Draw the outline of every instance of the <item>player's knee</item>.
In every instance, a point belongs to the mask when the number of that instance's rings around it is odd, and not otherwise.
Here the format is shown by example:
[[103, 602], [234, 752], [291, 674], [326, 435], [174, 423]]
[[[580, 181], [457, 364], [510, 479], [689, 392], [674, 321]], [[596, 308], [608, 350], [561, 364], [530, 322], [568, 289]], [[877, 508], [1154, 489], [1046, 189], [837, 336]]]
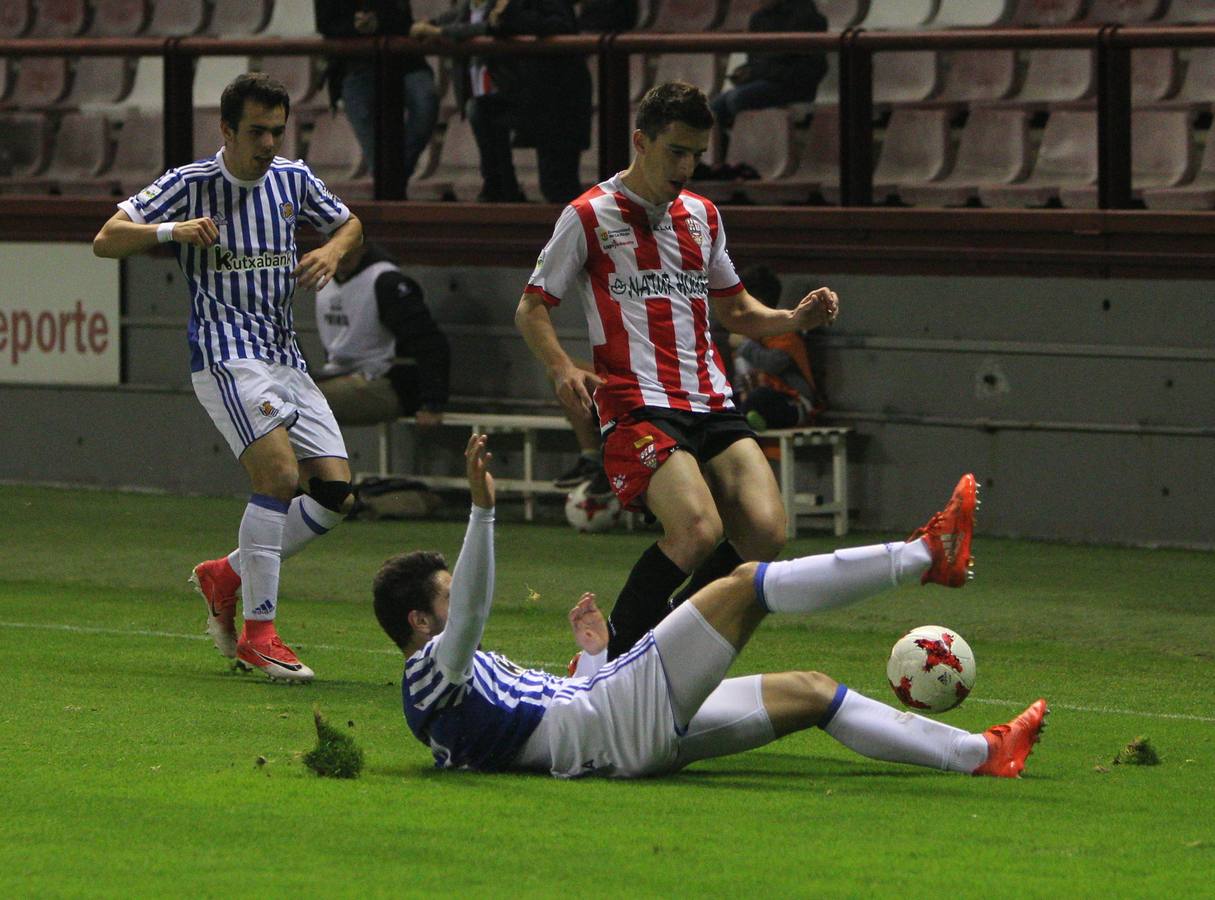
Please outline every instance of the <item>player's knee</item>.
[[799, 671], [790, 674], [801, 701], [816, 720], [826, 713], [835, 695], [838, 684], [835, 680], [820, 672], [814, 671]]
[[309, 481], [309, 493], [315, 501], [325, 508], [337, 513], [347, 514], [353, 506], [354, 501], [351, 484], [347, 481], [326, 481], [313, 476]]

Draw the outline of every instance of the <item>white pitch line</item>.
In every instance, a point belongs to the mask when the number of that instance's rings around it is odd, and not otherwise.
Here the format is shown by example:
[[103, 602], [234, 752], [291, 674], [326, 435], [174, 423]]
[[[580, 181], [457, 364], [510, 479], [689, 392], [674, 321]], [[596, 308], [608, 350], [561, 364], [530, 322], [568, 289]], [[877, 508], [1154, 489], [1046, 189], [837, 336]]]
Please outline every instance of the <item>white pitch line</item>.
[[[209, 641], [210, 637], [205, 634], [189, 634], [152, 630], [122, 629], [54, 623], [37, 623], [0, 621], [0, 628], [53, 630], [73, 633]], [[1051, 702], [1051, 710], [1065, 710], [1075, 712], [1133, 716], [1147, 718], [1215, 723], [1215, 717], [1190, 714], [1154, 712], [1111, 707], [1097, 707], [1055, 703]], [[348, 653], [365, 653], [377, 655], [397, 655], [400, 651], [387, 648], [365, 648], [320, 644], [303, 641], [297, 643], [298, 647]], [[1021, 706], [1020, 701], [971, 697], [966, 701], [970, 704]], [[559, 668], [561, 664], [544, 661], [524, 661], [526, 666], [546, 668]], [[881, 693], [871, 686], [869, 693]]]

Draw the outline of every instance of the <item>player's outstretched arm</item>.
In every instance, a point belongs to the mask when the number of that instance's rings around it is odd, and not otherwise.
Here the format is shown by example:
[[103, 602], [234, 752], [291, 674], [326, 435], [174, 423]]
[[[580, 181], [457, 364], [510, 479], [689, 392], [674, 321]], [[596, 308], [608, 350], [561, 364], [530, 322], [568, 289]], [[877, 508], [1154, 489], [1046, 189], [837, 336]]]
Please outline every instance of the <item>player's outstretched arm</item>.
[[578, 367], [561, 346], [546, 305], [535, 293], [523, 293], [515, 314], [515, 324], [533, 353], [545, 366], [558, 398], [569, 410], [591, 409], [593, 393], [604, 382], [598, 376]]
[[118, 259], [149, 250], [161, 243], [172, 241], [191, 244], [204, 248], [214, 243], [218, 238], [218, 228], [208, 216], [182, 222], [141, 224], [132, 221], [125, 211], [119, 209], [102, 227], [93, 240], [93, 252], [97, 257]]
[[804, 331], [833, 323], [839, 312], [839, 299], [835, 292], [826, 287], [820, 287], [803, 298], [794, 310], [769, 308], [744, 290], [729, 297], [711, 300], [714, 314], [728, 331], [754, 338], [758, 338], [795, 331]]
[[363, 244], [363, 230], [360, 220], [352, 213], [342, 225], [335, 229], [324, 244], [301, 257], [299, 263], [292, 273], [297, 280], [297, 287], [309, 290], [319, 290], [333, 278], [340, 260], [351, 250]]

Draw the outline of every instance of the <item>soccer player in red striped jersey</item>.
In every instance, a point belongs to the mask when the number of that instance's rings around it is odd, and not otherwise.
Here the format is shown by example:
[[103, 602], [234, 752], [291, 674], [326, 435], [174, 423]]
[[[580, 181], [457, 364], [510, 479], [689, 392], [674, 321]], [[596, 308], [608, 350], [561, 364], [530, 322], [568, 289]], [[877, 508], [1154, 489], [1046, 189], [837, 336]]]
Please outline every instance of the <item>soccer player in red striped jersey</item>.
[[[675, 605], [746, 560], [771, 561], [783, 547], [786, 522], [776, 481], [751, 429], [734, 407], [722, 362], [709, 335], [709, 311], [730, 331], [754, 338], [815, 328], [833, 322], [840, 308], [836, 294], [826, 287], [814, 290], [792, 310], [770, 309], [746, 292], [727, 253], [724, 227], [714, 203], [684, 188], [709, 142], [713, 119], [706, 96], [692, 85], [674, 81], [653, 87], [641, 101], [632, 138], [635, 157], [627, 170], [591, 188], [564, 209], [520, 299], [515, 322], [535, 355], [543, 362], [561, 400], [568, 408], [597, 408], [604, 440], [604, 464], [613, 490], [626, 508], [647, 507], [662, 523], [664, 534], [636, 563], [610, 615], [609, 659], [628, 649]], [[596, 372], [579, 370], [559, 342], [548, 310], [565, 301], [581, 304], [586, 316]]]

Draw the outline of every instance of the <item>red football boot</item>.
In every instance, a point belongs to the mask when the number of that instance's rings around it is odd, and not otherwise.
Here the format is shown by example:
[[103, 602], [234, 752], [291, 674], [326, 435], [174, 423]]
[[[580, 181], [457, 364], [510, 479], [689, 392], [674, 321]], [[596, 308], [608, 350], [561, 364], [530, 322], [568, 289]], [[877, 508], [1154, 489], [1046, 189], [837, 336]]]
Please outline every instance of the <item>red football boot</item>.
[[1007, 724], [997, 725], [986, 730], [983, 735], [988, 744], [989, 752], [986, 762], [974, 770], [973, 774], [1009, 778], [1019, 778], [1034, 745], [1039, 741], [1049, 710], [1046, 700], [1040, 698]]
[[208, 611], [207, 628], [217, 650], [225, 657], [235, 658], [237, 654], [237, 638], [234, 622], [237, 592], [241, 585], [240, 575], [234, 570], [225, 556], [218, 559], [206, 561], [195, 566], [189, 580], [206, 601]]
[[979, 504], [978, 495], [979, 486], [973, 475], [968, 473], [960, 479], [944, 509], [933, 515], [925, 525], [913, 532], [906, 542], [922, 539], [927, 543], [932, 555], [932, 563], [921, 579], [922, 584], [933, 582], [949, 587], [962, 587], [972, 576], [973, 559], [970, 554], [975, 511]]
[[297, 655], [283, 642], [276, 632], [273, 621], [259, 621], [246, 619], [237, 646], [237, 666], [248, 669], [261, 669], [270, 679], [298, 683], [310, 682], [315, 673], [300, 661]]

